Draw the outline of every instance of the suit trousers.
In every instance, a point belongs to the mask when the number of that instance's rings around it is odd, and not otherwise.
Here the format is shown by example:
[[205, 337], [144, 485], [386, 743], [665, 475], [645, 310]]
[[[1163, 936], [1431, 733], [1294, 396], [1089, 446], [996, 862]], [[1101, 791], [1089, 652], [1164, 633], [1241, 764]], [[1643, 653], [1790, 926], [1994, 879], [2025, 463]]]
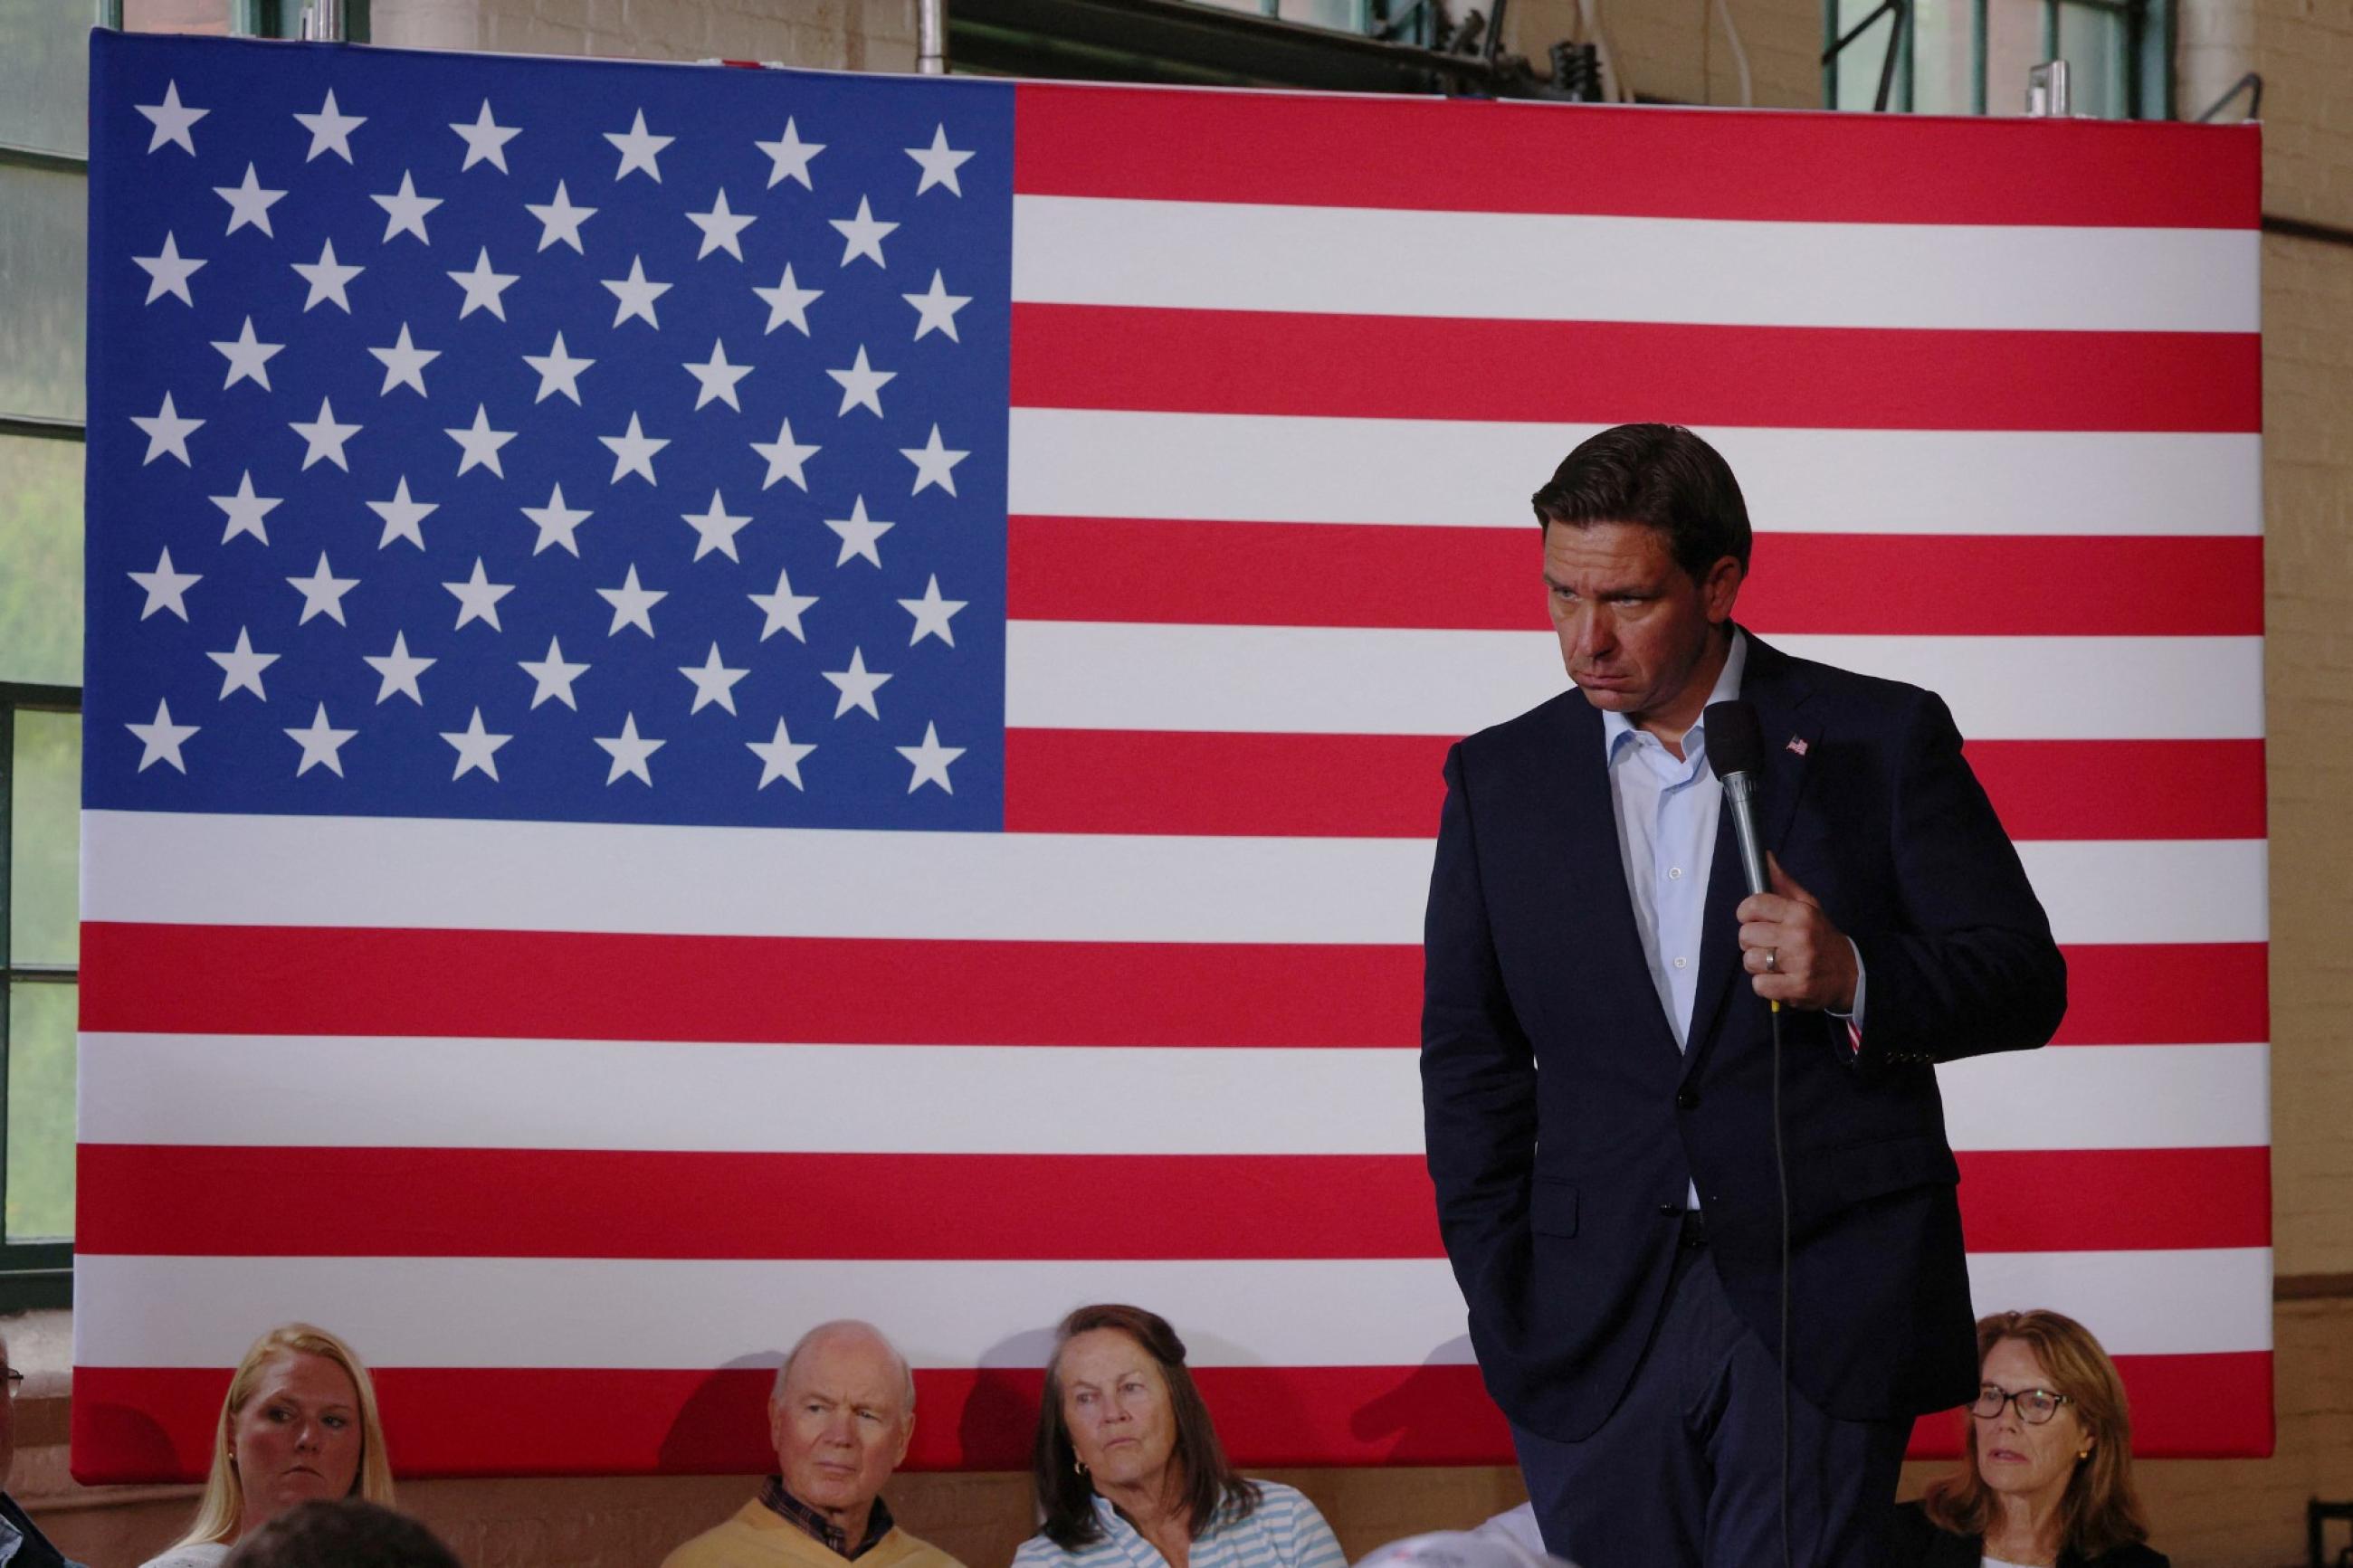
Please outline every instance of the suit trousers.
[[[1688, 1221], [1674, 1279], [1648, 1347], [1621, 1403], [1592, 1435], [1577, 1442], [1555, 1441], [1514, 1426], [1514, 1442], [1538, 1523], [1549, 1550], [1583, 1568], [1774, 1568], [1781, 1563], [1782, 1381], [1777, 1357], [1734, 1311], [1694, 1218]], [[1829, 1416], [1793, 1389], [1788, 1394], [1790, 1563], [1797, 1568], [1881, 1568], [1911, 1420], [1852, 1421]]]

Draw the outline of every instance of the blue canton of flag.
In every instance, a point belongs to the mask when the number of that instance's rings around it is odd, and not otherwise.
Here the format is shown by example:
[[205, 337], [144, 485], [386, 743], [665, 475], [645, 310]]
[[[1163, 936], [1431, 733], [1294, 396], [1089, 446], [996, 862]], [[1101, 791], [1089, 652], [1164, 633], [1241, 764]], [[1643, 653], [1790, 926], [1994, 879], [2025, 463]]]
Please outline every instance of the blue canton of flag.
[[[1002, 826], [1012, 93], [1001, 85], [100, 36], [123, 89], [94, 100], [91, 195], [86, 804], [94, 808], [531, 818], [679, 824], [995, 829]], [[116, 170], [167, 163], [132, 203]]]

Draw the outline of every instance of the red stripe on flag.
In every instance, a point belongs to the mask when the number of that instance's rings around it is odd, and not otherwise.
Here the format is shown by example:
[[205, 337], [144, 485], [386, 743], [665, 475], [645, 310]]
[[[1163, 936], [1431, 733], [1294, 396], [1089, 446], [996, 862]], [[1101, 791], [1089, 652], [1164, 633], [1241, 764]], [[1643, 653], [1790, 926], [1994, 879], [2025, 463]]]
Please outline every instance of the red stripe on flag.
[[[81, 1027], [87, 1031], [916, 1044], [1243, 1047], [1418, 1047], [1421, 957], [1418, 946], [987, 942], [498, 931], [188, 926], [89, 922], [82, 927]], [[2252, 1043], [2268, 1038], [2264, 943], [2069, 947], [2070, 1008], [2058, 1039], [2068, 1044]], [[757, 988], [738, 984], [745, 973], [767, 977]]]
[[[484, 1369], [376, 1368], [389, 1453], [404, 1477], [511, 1474], [515, 1458], [511, 1434], [482, 1410], [530, 1410], [534, 1428], [533, 1474], [756, 1474], [774, 1466], [765, 1417], [771, 1370]], [[1508, 1432], [1470, 1365], [1415, 1367], [1198, 1368], [1194, 1371], [1229, 1456], [1240, 1466], [1512, 1464]], [[75, 1370], [72, 1445], [75, 1478], [85, 1484], [198, 1480], [204, 1476], [229, 1370], [79, 1366]], [[2253, 1352], [2116, 1357], [2136, 1410], [2136, 1453], [2146, 1458], [2271, 1453], [2272, 1354]], [[1043, 1375], [1031, 1369], [918, 1370], [920, 1410], [908, 1468], [1011, 1470], [1026, 1468]], [[1913, 1457], [1957, 1452], [1957, 1415], [1925, 1417], [1915, 1433]]]
[[[1429, 838], [1434, 835], [1444, 792], [1440, 769], [1450, 741], [1440, 737], [1014, 729], [1007, 736], [1006, 826], [1016, 832]], [[2261, 838], [2265, 829], [2262, 742], [1971, 742], [1966, 752], [2011, 835], [2018, 839]]]
[[[1430, 1188], [1419, 1155], [1082, 1156], [694, 1152], [653, 1151], [84, 1145], [79, 1146], [80, 1248], [94, 1255], [679, 1258], [1025, 1259], [1440, 1258]], [[2269, 1246], [2268, 1152], [2261, 1148], [1970, 1152], [1959, 1155], [1968, 1245], [1979, 1253]], [[348, 1194], [364, 1190], [398, 1195], [355, 1212]], [[1134, 1194], [1155, 1194], [1150, 1220], [1135, 1219]]]
[[[2254, 131], [2139, 122], [1998, 121], [1646, 110], [1636, 115], [1609, 109], [1407, 99], [1217, 93], [1023, 83], [1017, 89], [1016, 191], [1030, 195], [1451, 210], [1836, 222], [2252, 228], [2259, 223], [2260, 144]], [[1135, 148], [1183, 149], [1181, 156], [1135, 156]]]
[[1651, 416], [1694, 426], [1896, 429], [2256, 432], [2262, 415], [2258, 333], [1915, 330], [1502, 321], [1015, 303], [1010, 395], [1014, 406], [1320, 416], [1585, 424]]
[[[1467, 528], [1018, 516], [1010, 521], [1007, 614], [1018, 620], [1520, 630], [1547, 627], [1540, 537], [1535, 526]], [[2254, 537], [1947, 536], [1778, 533], [1759, 538], [1739, 606], [1741, 621], [1762, 633], [1935, 636], [2261, 636], [2263, 605], [2262, 540]]]

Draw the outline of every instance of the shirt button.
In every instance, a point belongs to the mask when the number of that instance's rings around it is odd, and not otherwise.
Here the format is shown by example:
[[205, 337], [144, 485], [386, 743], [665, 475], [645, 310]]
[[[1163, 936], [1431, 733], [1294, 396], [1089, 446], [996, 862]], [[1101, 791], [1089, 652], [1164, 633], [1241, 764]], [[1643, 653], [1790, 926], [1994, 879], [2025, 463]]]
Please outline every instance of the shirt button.
[[1678, 957], [1673, 960], [1673, 967], [1678, 970], [1683, 970], [1687, 965], [1688, 960], [1684, 957]]
[[1683, 874], [1681, 868], [1671, 868], [1668, 873], [1669, 879], [1679, 879]]

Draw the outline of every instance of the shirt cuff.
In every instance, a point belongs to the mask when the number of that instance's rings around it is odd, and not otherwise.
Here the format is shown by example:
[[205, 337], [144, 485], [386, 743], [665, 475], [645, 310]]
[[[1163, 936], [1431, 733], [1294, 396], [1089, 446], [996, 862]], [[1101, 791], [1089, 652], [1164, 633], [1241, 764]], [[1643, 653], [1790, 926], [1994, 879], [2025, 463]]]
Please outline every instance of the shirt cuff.
[[1856, 979], [1852, 1010], [1845, 1012], [1831, 1010], [1831, 1016], [1843, 1019], [1848, 1026], [1850, 1049], [1859, 1054], [1864, 1025], [1866, 974], [1860, 948], [1850, 936], [1848, 942], [1855, 961]]

